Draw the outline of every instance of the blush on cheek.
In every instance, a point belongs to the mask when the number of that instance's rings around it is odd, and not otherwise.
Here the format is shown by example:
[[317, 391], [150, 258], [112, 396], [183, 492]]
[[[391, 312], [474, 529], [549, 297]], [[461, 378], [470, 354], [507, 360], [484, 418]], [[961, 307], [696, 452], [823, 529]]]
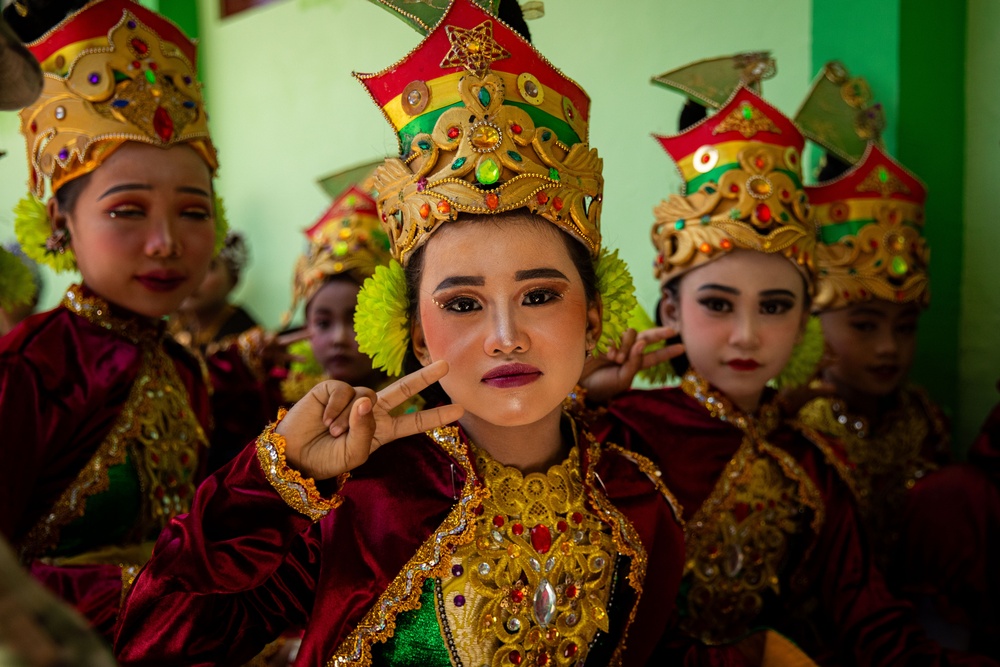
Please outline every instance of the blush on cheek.
[[420, 326], [423, 333], [424, 342], [431, 361], [445, 358], [445, 353], [450, 346], [451, 334], [445, 320], [443, 311], [431, 302], [429, 305], [426, 298], [419, 308], [420, 318]]

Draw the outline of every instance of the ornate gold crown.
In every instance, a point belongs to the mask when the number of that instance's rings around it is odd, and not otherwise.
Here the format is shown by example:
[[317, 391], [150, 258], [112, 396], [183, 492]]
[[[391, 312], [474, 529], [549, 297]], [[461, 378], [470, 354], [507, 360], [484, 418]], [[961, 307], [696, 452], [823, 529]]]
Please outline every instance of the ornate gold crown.
[[375, 173], [375, 188], [384, 226], [391, 239], [393, 256], [403, 264], [441, 223], [455, 219], [459, 213], [488, 214], [524, 208], [545, 218], [585, 243], [596, 258], [600, 246], [599, 222], [603, 184], [601, 160], [587, 144], [589, 97], [576, 83], [564, 76], [510, 28], [469, 0], [454, 0], [437, 25], [411, 54], [378, 75], [356, 74], [399, 134], [401, 158], [389, 158]]
[[45, 72], [43, 92], [37, 102], [21, 111], [21, 131], [25, 135], [29, 165], [29, 188], [38, 198], [44, 195], [46, 178], [51, 180], [52, 193], [67, 181], [92, 171], [125, 140], [163, 146], [189, 142], [214, 172], [217, 167], [216, 153], [209, 136], [200, 86], [195, 77], [195, 46], [175, 24], [129, 0], [105, 0], [92, 3], [63, 21], [39, 41], [28, 45]]
[[820, 241], [816, 251], [819, 276], [815, 308], [819, 310], [831, 310], [874, 299], [881, 299], [893, 302], [914, 302], [925, 307], [929, 302], [929, 284], [927, 270], [930, 251], [923, 234], [926, 188], [917, 178], [873, 143], [869, 145], [860, 162], [842, 176], [827, 183], [807, 188], [814, 210]]
[[375, 201], [370, 195], [372, 179], [371, 174], [359, 184], [351, 184], [334, 201], [330, 207], [306, 233], [309, 240], [309, 250], [296, 262], [292, 308], [300, 301], [307, 303], [330, 276], [348, 273], [360, 284], [374, 273], [377, 266], [387, 265], [390, 261], [389, 240], [382, 228]]
[[654, 209], [655, 223], [652, 230], [652, 241], [658, 252], [653, 271], [661, 284], [737, 248], [781, 254], [791, 260], [811, 281], [814, 274], [815, 237], [811, 222], [811, 212], [801, 180], [801, 156], [804, 140], [791, 121], [747, 88], [740, 86], [718, 113], [673, 137], [656, 137], [676, 162], [690, 194], [672, 195]]

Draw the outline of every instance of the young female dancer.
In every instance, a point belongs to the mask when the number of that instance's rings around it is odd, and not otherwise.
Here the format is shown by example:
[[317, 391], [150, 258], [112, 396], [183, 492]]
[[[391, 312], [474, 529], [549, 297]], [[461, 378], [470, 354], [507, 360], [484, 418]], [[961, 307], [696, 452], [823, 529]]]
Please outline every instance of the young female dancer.
[[[84, 281], [68, 290], [59, 308], [26, 319], [0, 342], [0, 420], [8, 430], [0, 476], [0, 528], [38, 580], [76, 606], [100, 632], [110, 636], [124, 588], [148, 557], [152, 541], [170, 518], [189, 509], [209, 421], [207, 394], [198, 363], [165, 337], [162, 319], [198, 286], [223, 234], [214, 222], [212, 180], [217, 161], [207, 130], [199, 85], [194, 79], [195, 47], [173, 23], [129, 0], [108, 0], [87, 5], [29, 47], [47, 73], [41, 98], [20, 112], [30, 160], [30, 195], [19, 205], [16, 229], [26, 254], [60, 269], [78, 268]], [[52, 197], [43, 205], [47, 185]]]
[[[588, 353], [616, 338], [633, 299], [623, 266], [600, 246], [601, 161], [586, 143], [588, 97], [502, 22], [467, 0], [455, 0], [416, 51], [383, 74], [361, 77], [403, 138], [404, 158], [387, 160], [375, 175], [380, 208], [396, 262], [378, 269], [360, 294], [356, 321], [359, 343], [389, 374], [400, 375], [405, 361], [420, 369], [378, 392], [333, 381], [317, 386], [221, 473], [202, 484], [190, 515], [169, 525], [127, 601], [115, 650], [123, 664], [154, 662], [239, 663], [292, 623], [306, 628], [297, 664], [468, 665], [644, 664], [670, 621], [684, 548], [671, 497], [648, 459], [595, 439], [561, 407], [579, 379]], [[394, 418], [389, 410], [437, 380], [451, 404]]]

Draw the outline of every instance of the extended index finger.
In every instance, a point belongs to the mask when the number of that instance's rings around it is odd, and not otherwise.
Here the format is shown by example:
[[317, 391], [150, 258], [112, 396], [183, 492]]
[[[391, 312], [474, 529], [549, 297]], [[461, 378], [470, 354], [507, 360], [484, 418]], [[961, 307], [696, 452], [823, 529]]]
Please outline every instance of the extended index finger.
[[302, 327], [302, 329], [288, 333], [280, 334], [276, 336], [275, 341], [280, 347], [286, 347], [291, 344], [302, 340], [308, 339], [310, 335], [308, 329]]
[[378, 392], [378, 401], [381, 407], [387, 410], [393, 409], [446, 375], [448, 371], [447, 361], [439, 360], [415, 372], [401, 378]]

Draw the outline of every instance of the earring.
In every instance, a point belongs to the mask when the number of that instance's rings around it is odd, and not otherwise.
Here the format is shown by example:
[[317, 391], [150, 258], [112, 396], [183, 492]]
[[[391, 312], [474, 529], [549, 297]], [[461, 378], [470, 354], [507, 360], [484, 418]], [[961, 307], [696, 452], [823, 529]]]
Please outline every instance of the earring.
[[51, 231], [53, 232], [45, 239], [45, 248], [47, 254], [64, 254], [69, 247], [70, 235], [67, 228], [63, 227]]

